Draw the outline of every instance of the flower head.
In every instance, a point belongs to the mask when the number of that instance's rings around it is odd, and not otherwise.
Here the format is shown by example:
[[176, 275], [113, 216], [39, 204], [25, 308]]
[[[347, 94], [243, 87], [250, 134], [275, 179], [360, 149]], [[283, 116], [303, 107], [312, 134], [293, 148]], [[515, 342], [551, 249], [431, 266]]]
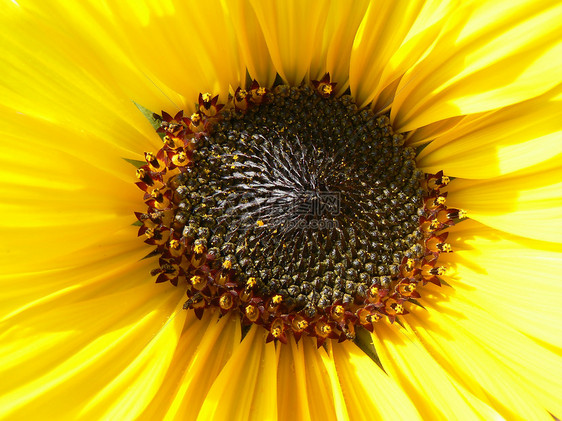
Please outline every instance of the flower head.
[[560, 100], [561, 6], [555, 2], [435, 2], [165, 1], [51, 3], [26, 0], [2, 2], [1, 154], [2, 188], [0, 415], [9, 419], [49, 418], [88, 419], [208, 419], [232, 416], [243, 419], [545, 419], [560, 418], [560, 262], [562, 258]]

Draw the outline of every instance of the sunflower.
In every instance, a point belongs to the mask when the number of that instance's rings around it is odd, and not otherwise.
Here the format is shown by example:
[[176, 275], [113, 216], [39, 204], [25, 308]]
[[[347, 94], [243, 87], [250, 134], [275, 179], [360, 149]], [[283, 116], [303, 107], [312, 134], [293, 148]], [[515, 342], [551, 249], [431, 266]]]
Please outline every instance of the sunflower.
[[[562, 84], [562, 6], [557, 1], [181, 1], [59, 2], [2, 0], [1, 11], [1, 207], [0, 418], [5, 419], [405, 419], [551, 419], [562, 416], [560, 269], [562, 262]], [[267, 227], [292, 215], [277, 195], [280, 178], [245, 184], [253, 193], [266, 189], [277, 213], [258, 214], [233, 180], [260, 165], [267, 175], [292, 171], [292, 183], [314, 180], [337, 185], [373, 217], [365, 222], [343, 198], [339, 245], [330, 247], [333, 271], [319, 266], [310, 295], [299, 294], [306, 283], [298, 278], [316, 255], [308, 249], [304, 265], [275, 245], [316, 238], [311, 227], [281, 232]], [[191, 202], [174, 195], [190, 190], [202, 206], [212, 199], [201, 186], [218, 180], [234, 195], [229, 204], [239, 218], [257, 217], [249, 232], [263, 241], [263, 262], [242, 264], [240, 246], [232, 263], [223, 248], [212, 254], [211, 239], [199, 243], [182, 215]], [[389, 221], [397, 240], [385, 244], [368, 221]], [[366, 127], [382, 136], [368, 144], [340, 141]], [[395, 170], [422, 184], [399, 191], [386, 175]], [[266, 266], [277, 257], [293, 275], [285, 286]], [[321, 128], [328, 126], [338, 145], [305, 143]], [[225, 213], [218, 219], [241, 244], [240, 221]], [[175, 222], [162, 222], [158, 212], [172, 208]], [[325, 277], [342, 269], [350, 284]], [[177, 221], [188, 234], [174, 238]], [[249, 115], [263, 118], [258, 126], [247, 123]], [[326, 203], [304, 195], [304, 203]], [[349, 133], [343, 130], [350, 121], [358, 125]], [[208, 238], [203, 222], [196, 234]], [[222, 137], [237, 148], [219, 146]], [[345, 257], [350, 249], [353, 260], [348, 268]], [[288, 101], [298, 108], [282, 111]]]

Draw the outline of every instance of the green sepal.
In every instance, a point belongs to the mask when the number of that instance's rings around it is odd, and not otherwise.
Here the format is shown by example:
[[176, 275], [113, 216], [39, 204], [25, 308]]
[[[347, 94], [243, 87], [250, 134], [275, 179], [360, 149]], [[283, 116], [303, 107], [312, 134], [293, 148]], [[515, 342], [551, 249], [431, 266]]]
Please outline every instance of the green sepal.
[[451, 287], [451, 285], [447, 282], [441, 278], [439, 278], [440, 283], [446, 286]]
[[[133, 102], [135, 105], [141, 112], [149, 122], [155, 130], [158, 130], [161, 126], [162, 121], [162, 117], [156, 113], [153, 112], [139, 104], [134, 101]], [[165, 136], [165, 135], [166, 134], [157, 132], [161, 139]]]
[[132, 165], [137, 169], [145, 165], [146, 165], [146, 161], [135, 160], [133, 159], [123, 158], [125, 161]]
[[424, 309], [425, 310], [427, 310], [417, 299], [411, 298], [407, 300], [409, 301], [407, 302], [411, 302], [411, 303], [416, 305]]
[[252, 84], [253, 80], [248, 70], [246, 70], [246, 74], [245, 83], [246, 89], [249, 89]]
[[252, 325], [241, 325], [241, 341], [244, 339], [252, 327]]
[[370, 332], [364, 328], [360, 326], [356, 326], [355, 331], [356, 337], [355, 335], [354, 343], [368, 356], [384, 371], [384, 369], [378, 355], [372, 340]]
[[141, 260], [143, 260], [151, 258], [160, 254], [162, 253], [157, 249], [155, 249], [149, 253], [142, 258]]

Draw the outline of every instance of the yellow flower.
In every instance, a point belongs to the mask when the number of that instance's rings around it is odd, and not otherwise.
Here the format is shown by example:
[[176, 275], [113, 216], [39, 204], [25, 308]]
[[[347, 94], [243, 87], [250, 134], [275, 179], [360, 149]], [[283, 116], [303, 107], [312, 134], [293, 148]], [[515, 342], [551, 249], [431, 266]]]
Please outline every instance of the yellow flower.
[[[544, 419], [561, 418], [562, 341], [560, 268], [562, 264], [562, 84], [562, 5], [555, 1], [309, 1], [299, 0], [62, 2], [1, 0], [0, 157], [1, 205], [0, 288], [0, 418], [5, 419], [336, 419]], [[453, 252], [441, 257], [447, 268], [441, 288], [429, 283], [416, 289], [422, 297], [392, 324], [379, 319], [371, 336], [374, 348], [330, 340], [318, 350], [312, 337], [303, 336], [298, 344], [266, 343], [267, 330], [253, 327], [242, 340], [240, 317], [207, 309], [200, 320], [184, 309], [185, 289], [153, 281], [154, 259], [143, 259], [148, 249], [137, 237], [133, 212], [145, 209], [134, 180], [134, 169], [126, 160], [144, 160], [143, 152], [159, 150], [161, 141], [134, 103], [155, 111], [193, 113], [199, 93], [210, 92], [225, 100], [248, 76], [268, 88], [277, 76], [292, 86], [319, 79], [329, 71], [339, 96], [349, 89], [359, 106], [370, 106], [375, 113], [389, 112], [393, 131], [405, 134], [407, 145], [418, 148], [417, 167], [430, 175], [441, 170], [455, 180], [448, 186], [447, 206], [466, 210], [470, 218], [448, 230]], [[401, 286], [410, 295], [415, 289]]]

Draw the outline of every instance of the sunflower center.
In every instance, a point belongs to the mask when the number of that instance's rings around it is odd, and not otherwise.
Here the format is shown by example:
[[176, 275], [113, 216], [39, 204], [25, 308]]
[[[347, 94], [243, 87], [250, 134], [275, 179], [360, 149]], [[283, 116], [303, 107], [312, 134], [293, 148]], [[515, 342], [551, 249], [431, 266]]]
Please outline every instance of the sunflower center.
[[413, 149], [402, 146], [402, 136], [393, 134], [386, 116], [376, 117], [366, 110], [359, 114], [350, 97], [324, 99], [309, 88], [284, 88], [271, 95], [268, 102], [245, 113], [228, 113], [208, 136], [200, 138], [193, 156], [193, 165], [177, 179], [181, 200], [176, 218], [185, 224], [182, 232], [187, 241], [202, 247], [217, 257], [209, 269], [214, 270], [226, 261], [232, 267], [236, 284], [252, 286], [253, 296], [265, 297], [277, 295], [282, 296], [284, 310], [288, 312], [304, 311], [309, 318], [338, 303], [349, 304], [365, 298], [369, 285], [388, 286], [393, 275], [397, 275], [402, 257], [421, 257], [419, 218], [418, 213], [423, 204], [419, 181], [422, 175], [416, 170]]
[[[157, 282], [185, 283], [188, 299], [184, 305], [200, 315], [205, 308], [216, 307], [223, 313], [238, 311], [246, 324], [260, 324], [270, 331], [268, 339], [286, 341], [287, 334], [316, 336], [320, 345], [326, 338], [354, 339], [356, 324], [369, 328], [385, 314], [390, 320], [406, 312], [403, 304], [420, 296], [416, 290], [418, 282], [434, 281], [439, 268], [434, 265], [438, 252], [448, 251], [444, 238], [433, 234], [451, 219], [438, 188], [447, 183], [442, 174], [426, 177], [415, 167], [415, 150], [405, 146], [403, 136], [393, 132], [387, 115], [376, 116], [368, 109], [359, 110], [350, 96], [333, 97], [333, 84], [326, 77], [312, 86], [290, 87], [281, 85], [269, 91], [255, 85], [248, 91], [237, 89], [231, 106], [223, 109], [211, 95], [200, 95], [199, 111], [186, 120], [180, 112], [175, 118], [163, 113], [164, 147], [156, 154], [146, 154], [147, 165], [139, 169], [140, 186], [145, 192], [149, 212], [136, 215], [143, 224], [141, 231], [161, 254]], [[438, 211], [448, 212], [439, 219]]]

